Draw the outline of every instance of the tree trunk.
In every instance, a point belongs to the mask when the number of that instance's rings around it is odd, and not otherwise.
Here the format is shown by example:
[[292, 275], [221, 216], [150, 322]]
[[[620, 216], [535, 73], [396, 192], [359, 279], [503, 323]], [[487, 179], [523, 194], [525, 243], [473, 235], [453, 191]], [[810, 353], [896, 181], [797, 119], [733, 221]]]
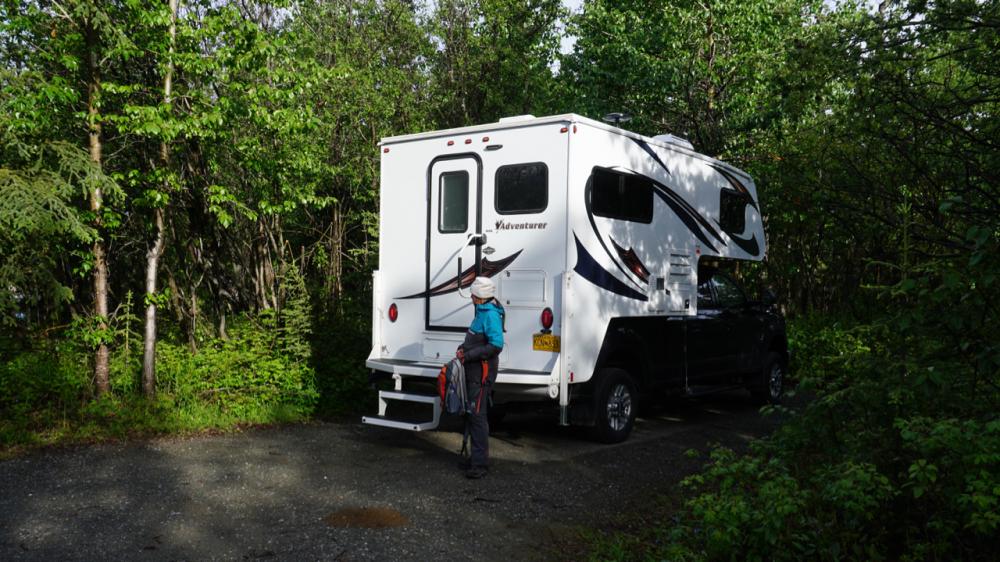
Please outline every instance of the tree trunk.
[[[100, 169], [102, 165], [102, 149], [99, 101], [101, 87], [98, 57], [98, 39], [96, 30], [88, 22], [85, 33], [88, 55], [89, 82], [87, 86], [88, 140], [91, 161]], [[106, 252], [103, 239], [99, 235], [92, 247], [94, 259], [93, 279], [94, 289], [94, 313], [98, 320], [98, 328], [104, 333], [108, 328], [108, 272]], [[96, 393], [99, 397], [109, 392], [109, 349], [107, 343], [102, 342], [97, 347], [95, 355], [94, 380]], [[103, 199], [102, 192], [99, 186], [94, 186], [90, 193], [89, 202], [90, 209], [94, 214], [94, 224], [99, 233], [102, 225], [101, 214]]]
[[329, 253], [327, 276], [329, 304], [331, 308], [337, 303], [342, 292], [343, 256], [344, 223], [341, 208], [339, 202], [331, 206], [331, 219]]
[[[157, 279], [159, 260], [163, 253], [165, 233], [164, 220], [165, 208], [159, 207], [154, 210], [154, 219], [156, 231], [154, 243], [147, 253], [146, 284], [147, 305], [145, 317], [144, 350], [142, 380], [143, 394], [149, 399], [154, 398], [156, 386], [155, 377], [155, 359], [157, 335], [156, 314], [156, 305]], [[164, 102], [169, 113], [172, 103], [173, 52], [176, 33], [176, 20], [178, 9], [178, 0], [169, 0], [170, 15], [168, 57], [164, 80]], [[164, 175], [163, 186], [164, 192], [169, 192], [171, 188], [169, 178], [170, 150], [165, 138], [160, 145], [161, 159]]]
[[155, 357], [157, 336], [156, 313], [155, 299], [157, 290], [157, 274], [159, 261], [164, 249], [164, 209], [158, 208], [154, 211], [156, 227], [156, 236], [154, 244], [147, 253], [146, 286], [147, 303], [145, 315], [144, 347], [142, 381], [143, 394], [149, 399], [155, 398]]
[[197, 294], [197, 288], [193, 283], [190, 289], [189, 311], [188, 312], [190, 320], [190, 330], [188, 335], [189, 339], [189, 347], [192, 354], [196, 354], [198, 350], [196, 337], [198, 309]]

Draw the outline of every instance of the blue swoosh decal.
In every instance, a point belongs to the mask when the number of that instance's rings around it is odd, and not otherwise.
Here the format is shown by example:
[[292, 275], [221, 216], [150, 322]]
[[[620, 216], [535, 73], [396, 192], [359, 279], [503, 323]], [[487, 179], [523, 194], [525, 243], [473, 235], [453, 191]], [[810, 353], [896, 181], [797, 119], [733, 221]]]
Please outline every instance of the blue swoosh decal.
[[573, 270], [595, 285], [616, 294], [645, 302], [649, 299], [646, 295], [633, 289], [615, 277], [598, 263], [587, 251], [574, 232], [577, 252], [577, 263]]

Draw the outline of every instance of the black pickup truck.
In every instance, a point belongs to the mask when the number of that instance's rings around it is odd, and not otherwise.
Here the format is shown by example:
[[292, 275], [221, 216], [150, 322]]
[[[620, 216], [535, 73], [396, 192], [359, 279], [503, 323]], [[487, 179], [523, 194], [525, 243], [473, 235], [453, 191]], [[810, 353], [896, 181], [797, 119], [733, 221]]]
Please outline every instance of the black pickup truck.
[[640, 396], [687, 395], [691, 396], [735, 388], [747, 388], [755, 399], [762, 403], [778, 404], [782, 395], [788, 361], [788, 350], [785, 323], [770, 292], [758, 300], [752, 300], [738, 283], [729, 276], [714, 268], [700, 268], [697, 301], [697, 315], [684, 317], [614, 318], [608, 328], [598, 360], [598, 371], [591, 384], [575, 389], [571, 417], [574, 424], [591, 426], [596, 440], [610, 443], [624, 441], [631, 432]]

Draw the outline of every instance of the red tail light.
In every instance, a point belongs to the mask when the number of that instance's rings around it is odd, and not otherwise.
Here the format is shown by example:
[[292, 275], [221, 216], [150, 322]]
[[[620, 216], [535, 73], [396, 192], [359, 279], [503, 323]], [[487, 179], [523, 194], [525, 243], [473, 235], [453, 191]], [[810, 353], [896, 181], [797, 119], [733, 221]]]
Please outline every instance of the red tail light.
[[552, 327], [554, 320], [554, 316], [552, 310], [549, 308], [545, 308], [541, 314], [541, 322], [544, 329], [549, 329]]
[[388, 316], [391, 322], [395, 322], [398, 317], [398, 306], [394, 303], [389, 306], [388, 312]]

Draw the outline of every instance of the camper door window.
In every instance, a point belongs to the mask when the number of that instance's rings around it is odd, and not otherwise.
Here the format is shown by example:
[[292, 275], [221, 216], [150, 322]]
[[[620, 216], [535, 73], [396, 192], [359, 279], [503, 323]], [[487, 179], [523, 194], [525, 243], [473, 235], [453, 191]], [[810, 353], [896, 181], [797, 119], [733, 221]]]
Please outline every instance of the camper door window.
[[443, 233], [461, 233], [466, 231], [468, 226], [469, 190], [469, 174], [464, 171], [442, 173], [440, 177], [439, 194], [439, 231]]
[[595, 167], [592, 172], [591, 209], [594, 215], [608, 218], [648, 224], [652, 222], [653, 210], [653, 195], [652, 182], [645, 177], [633, 174], [627, 174], [603, 168]]
[[546, 164], [539, 162], [503, 166], [498, 169], [495, 176], [495, 209], [498, 214], [528, 214], [539, 213], [547, 209], [548, 195], [548, 170]]

